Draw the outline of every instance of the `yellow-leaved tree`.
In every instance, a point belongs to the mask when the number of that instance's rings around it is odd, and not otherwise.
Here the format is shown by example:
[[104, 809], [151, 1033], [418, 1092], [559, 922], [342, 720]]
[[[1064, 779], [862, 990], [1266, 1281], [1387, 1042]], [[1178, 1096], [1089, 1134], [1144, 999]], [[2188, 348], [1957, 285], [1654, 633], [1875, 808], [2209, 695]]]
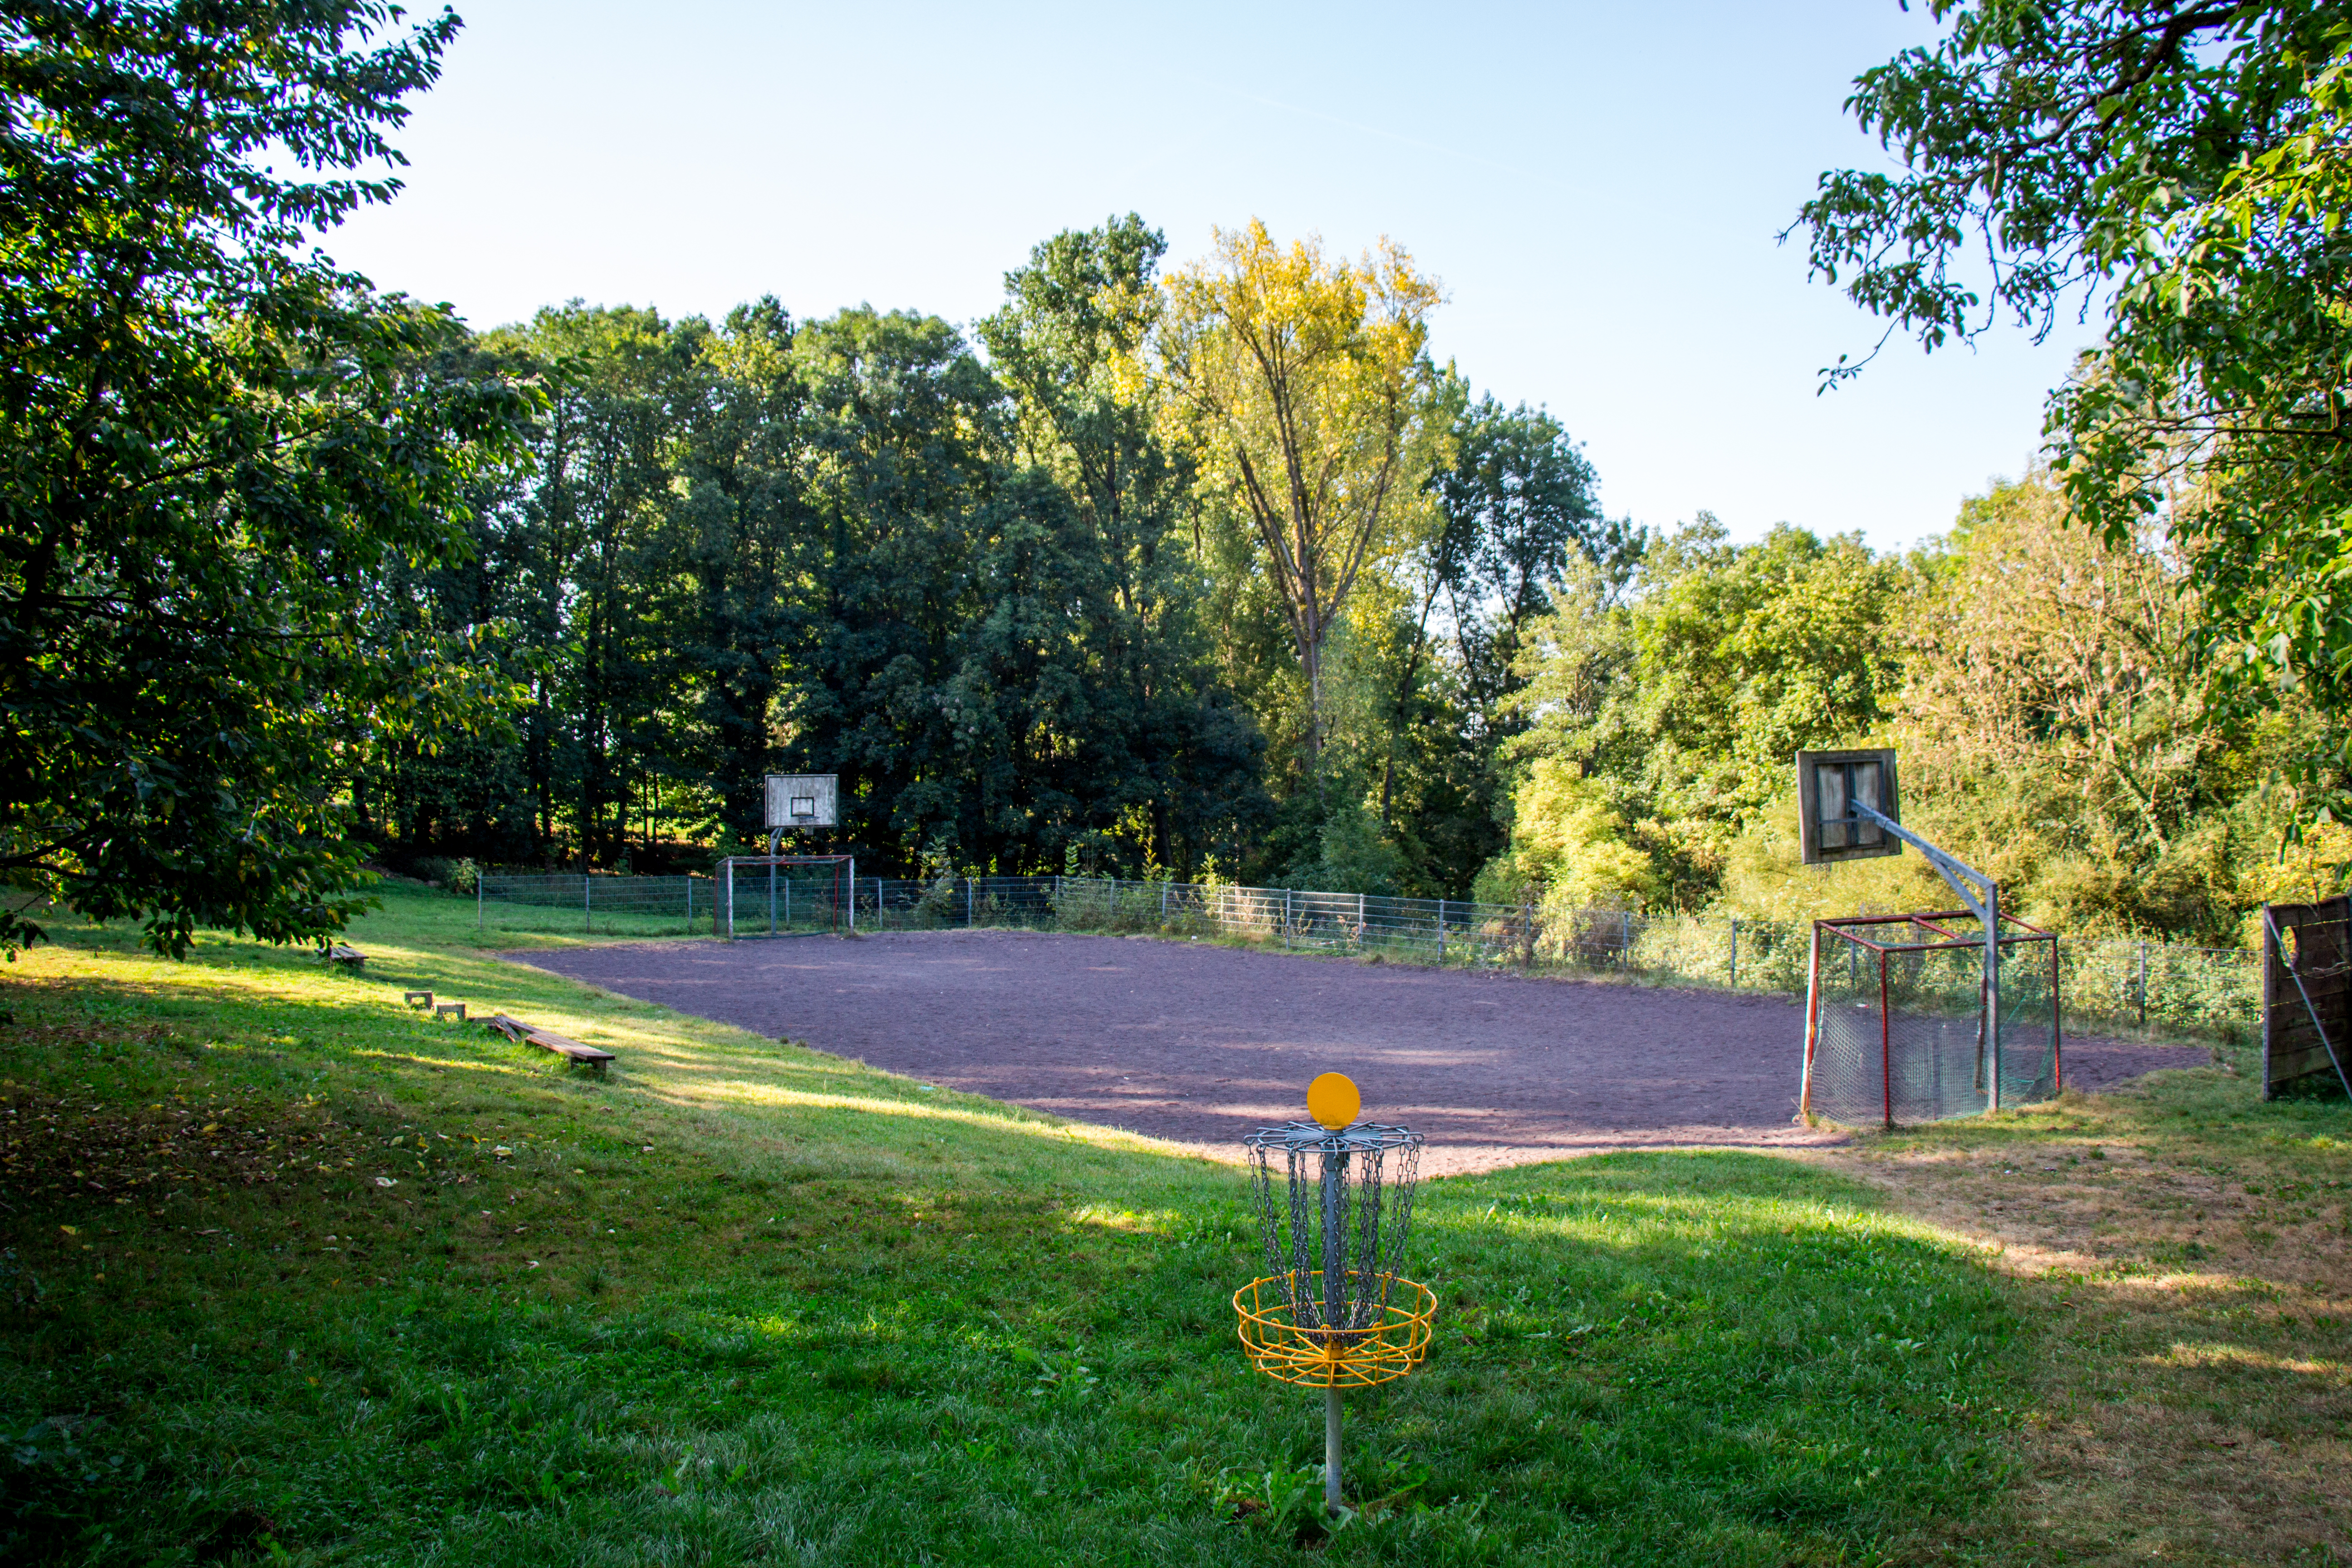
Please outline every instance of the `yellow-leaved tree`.
[[1269, 579], [1282, 605], [1308, 690], [1308, 763], [1318, 763], [1325, 733], [1323, 665], [1327, 640], [1362, 574], [1416, 500], [1444, 438], [1444, 419], [1432, 416], [1438, 377], [1426, 353], [1427, 315], [1443, 300], [1438, 283], [1416, 271], [1409, 254], [1387, 239], [1358, 260], [1328, 260], [1315, 237], [1282, 247], [1255, 219], [1242, 230], [1217, 230], [1213, 254], [1167, 279], [1168, 304], [1157, 342], [1157, 365], [1172, 395], [1168, 405], [1178, 436], [1196, 453], [1204, 482], [1224, 492], [1250, 522]]

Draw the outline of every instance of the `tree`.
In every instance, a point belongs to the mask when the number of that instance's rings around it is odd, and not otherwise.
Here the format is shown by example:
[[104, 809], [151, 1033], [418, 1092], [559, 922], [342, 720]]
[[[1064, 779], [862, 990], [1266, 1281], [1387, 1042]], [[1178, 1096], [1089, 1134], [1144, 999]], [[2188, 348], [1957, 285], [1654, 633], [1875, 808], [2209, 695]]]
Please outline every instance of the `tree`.
[[[1431, 477], [1440, 521], [1428, 549], [1419, 627], [1424, 628], [1440, 591], [1445, 596], [1472, 726], [1488, 746], [1525, 727], [1511, 699], [1525, 682], [1516, 668], [1528, 625], [1552, 608], [1552, 592], [1580, 554], [1614, 587], [1623, 586], [1646, 547], [1647, 533], [1626, 520], [1606, 521], [1597, 500], [1598, 476], [1579, 447], [1549, 413], [1522, 405], [1507, 410], [1489, 395], [1463, 410], [1454, 422], [1452, 458]], [[1386, 818], [1388, 789], [1384, 782], [1382, 815]]]
[[1417, 273], [1407, 252], [1387, 241], [1357, 262], [1327, 262], [1318, 239], [1278, 247], [1261, 221], [1238, 231], [1217, 231], [1215, 256], [1169, 279], [1169, 312], [1157, 346], [1183, 431], [1198, 451], [1208, 481], [1232, 494], [1253, 527], [1285, 615], [1308, 690], [1307, 761], [1318, 766], [1324, 737], [1323, 658], [1326, 644], [1400, 499], [1418, 489], [1443, 431], [1426, 417], [1435, 374], [1426, 356], [1426, 317], [1443, 298], [1436, 282]]
[[1907, 682], [1892, 708], [1906, 751], [1906, 787], [1934, 817], [1940, 837], [2007, 882], [2033, 884], [2034, 914], [2075, 929], [2112, 921], [2141, 929], [2228, 931], [2222, 836], [2210, 831], [2246, 782], [2246, 736], [2210, 711], [2193, 641], [2198, 602], [2178, 555], [2158, 534], [2122, 548], [2066, 521], [2065, 495], [2047, 473], [2035, 473], [1967, 501], [1950, 538], [1927, 557], [1922, 581], [1902, 613]]
[[511, 539], [522, 546], [511, 610], [530, 647], [529, 710], [524, 716], [527, 767], [545, 843], [567, 808], [577, 828], [572, 844], [583, 871], [617, 838], [614, 808], [624, 805], [636, 764], [668, 749], [655, 720], [678, 704], [680, 606], [674, 601], [688, 581], [669, 521], [677, 405], [690, 403], [703, 384], [697, 374], [707, 323], [674, 329], [654, 310], [628, 307], [591, 309], [577, 302], [541, 310], [528, 328], [492, 334], [489, 345], [542, 365], [552, 392], [531, 432], [532, 472], [512, 497]]
[[793, 370], [793, 324], [774, 298], [731, 310], [717, 334], [701, 333], [689, 395], [673, 403], [675, 475], [663, 492], [693, 596], [677, 656], [689, 678], [679, 684], [694, 693], [685, 742], [669, 764], [673, 777], [714, 807], [715, 826], [724, 838], [751, 840], [764, 823], [763, 775], [778, 756], [773, 718], [784, 698], [779, 688], [786, 657], [805, 626], [806, 525], [814, 519], [807, 494], [803, 386]]
[[[394, 153], [384, 136], [405, 117], [400, 100], [432, 82], [458, 22], [449, 14], [401, 32], [394, 9], [365, 0], [224, 0], [196, 7], [21, 0], [0, 28], [0, 880], [93, 917], [136, 916], [159, 951], [182, 952], [198, 921], [282, 941], [324, 937], [355, 908], [359, 850], [330, 794], [338, 745], [362, 727], [477, 710], [478, 692], [452, 648], [390, 623], [375, 590], [386, 563], [462, 549], [457, 521], [469, 479], [508, 451], [528, 397], [509, 382], [441, 374], [434, 361], [455, 330], [443, 314], [383, 298], [302, 246], [361, 205], [390, 198], [398, 182], [347, 173]], [[20, 910], [0, 915], [0, 942], [12, 951], [41, 931]]]
[[[1193, 475], [1160, 437], [1157, 392], [1139, 363], [1164, 301], [1154, 277], [1166, 240], [1132, 213], [1090, 231], [1066, 231], [1034, 247], [1028, 265], [1005, 275], [1006, 305], [977, 326], [995, 372], [1015, 395], [1014, 446], [1019, 458], [1070, 499], [1069, 549], [1087, 569], [1066, 568], [1083, 625], [1074, 641], [1096, 693], [1082, 748], [1097, 780], [1096, 811], [1135, 812], [1141, 821], [1124, 832], [1147, 864], [1189, 869], [1237, 826], [1254, 821], [1266, 807], [1257, 779], [1262, 742], [1247, 717], [1213, 679], [1193, 574], [1178, 537]], [[1083, 831], [1118, 837], [1101, 824]]]
[[2339, 586], [2352, 565], [2352, 240], [2342, 222], [2352, 199], [2352, 14], [2325, 0], [2203, 4], [2191, 0], [1930, 0], [1947, 36], [1862, 75], [1847, 107], [1906, 161], [1907, 173], [1831, 172], [1801, 212], [1815, 272], [1930, 348], [1976, 336], [2005, 313], [2045, 333], [2067, 307], [2108, 311], [2104, 342], [2049, 403], [2045, 427], [2074, 512], [2121, 549], [2157, 518], [2188, 558], [2223, 700], [2257, 710], [2298, 687], [2336, 723], [2335, 738], [2303, 765], [2311, 807], [2322, 816], [2352, 804], [2352, 600]]
[[1481, 878], [1498, 891], [1524, 874], [1567, 875], [1579, 863], [1567, 846], [1590, 858], [1619, 831], [1652, 862], [1647, 878], [1629, 879], [1611, 849], [1606, 882], [1624, 889], [1649, 888], [1681, 907], [1701, 903], [1716, 888], [1731, 838], [1780, 802], [1795, 750], [1857, 742], [1884, 723], [1903, 673], [1895, 618], [1911, 579], [1900, 561], [1874, 557], [1857, 536], [1820, 537], [1783, 523], [1755, 545], [1735, 546], [1708, 513], [1651, 547], [1622, 599], [1590, 564], [1574, 574], [1558, 610], [1530, 624], [1520, 668], [1528, 684], [1517, 700], [1534, 721], [1505, 753], [1553, 762], [1521, 786], [1511, 850]]

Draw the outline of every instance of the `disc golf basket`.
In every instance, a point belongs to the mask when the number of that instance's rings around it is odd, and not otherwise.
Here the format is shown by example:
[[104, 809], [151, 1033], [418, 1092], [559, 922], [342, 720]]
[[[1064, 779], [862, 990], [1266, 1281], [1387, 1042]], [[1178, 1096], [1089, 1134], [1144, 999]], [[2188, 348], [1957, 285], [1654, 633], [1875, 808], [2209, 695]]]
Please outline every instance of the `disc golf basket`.
[[1341, 1074], [1319, 1076], [1308, 1092], [1311, 1120], [1257, 1130], [1244, 1141], [1251, 1157], [1269, 1274], [1244, 1286], [1234, 1297], [1242, 1343], [1257, 1370], [1280, 1381], [1326, 1391], [1326, 1502], [1337, 1510], [1342, 1502], [1341, 1391], [1388, 1382], [1410, 1373], [1426, 1353], [1436, 1300], [1432, 1290], [1396, 1273], [1407, 1237], [1423, 1136], [1402, 1127], [1355, 1121], [1361, 1102], [1354, 1085]]
[[1981, 923], [1969, 910], [1817, 920], [1809, 986], [1810, 1016], [1801, 1104], [1803, 1113], [1850, 1124], [1877, 1121], [1889, 1127], [1976, 1114], [1990, 1109], [2053, 1098], [2061, 1088], [2058, 943], [2053, 934], [2002, 914], [1997, 987], [1986, 984]]

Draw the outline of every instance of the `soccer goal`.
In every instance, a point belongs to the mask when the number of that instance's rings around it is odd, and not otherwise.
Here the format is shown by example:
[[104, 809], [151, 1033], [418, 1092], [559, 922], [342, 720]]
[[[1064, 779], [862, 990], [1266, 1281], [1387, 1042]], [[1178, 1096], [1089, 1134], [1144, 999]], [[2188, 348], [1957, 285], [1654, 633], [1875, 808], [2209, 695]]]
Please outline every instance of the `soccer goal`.
[[817, 934], [856, 931], [854, 857], [844, 855], [732, 857], [719, 862], [717, 891], [719, 931], [728, 938]]
[[2054, 1096], [2059, 1090], [2060, 959], [2056, 936], [2004, 914], [1994, 880], [1901, 824], [1895, 752], [1876, 749], [1797, 753], [1801, 859], [1812, 866], [1916, 850], [1965, 905], [1958, 910], [1815, 921], [1809, 978], [1801, 1113], [1848, 1122], [1879, 1120], [1888, 1126], [1975, 1113]]
[[1806, 1047], [1801, 1103], [1804, 1114], [1848, 1124], [1878, 1121], [1888, 1127], [1945, 1119], [2052, 1098], [2063, 1088], [2059, 1010], [2059, 953], [2056, 935], [2004, 915], [1998, 944], [1998, 984], [1987, 997], [1982, 923], [1970, 910], [1848, 917], [1815, 921], [1808, 994]]

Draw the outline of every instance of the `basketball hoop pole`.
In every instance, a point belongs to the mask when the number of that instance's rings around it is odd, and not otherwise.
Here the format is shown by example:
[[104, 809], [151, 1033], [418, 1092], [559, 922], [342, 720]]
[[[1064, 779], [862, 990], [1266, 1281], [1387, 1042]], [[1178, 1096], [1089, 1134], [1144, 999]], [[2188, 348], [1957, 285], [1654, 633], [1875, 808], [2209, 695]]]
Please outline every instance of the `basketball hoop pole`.
[[1999, 952], [2000, 937], [1999, 889], [1993, 880], [1904, 826], [1858, 797], [1848, 799], [1850, 820], [1866, 819], [1920, 852], [1979, 921], [1985, 934], [1982, 986], [1985, 1045], [1990, 1061], [1989, 1110], [2001, 1110], [2001, 1065]]

